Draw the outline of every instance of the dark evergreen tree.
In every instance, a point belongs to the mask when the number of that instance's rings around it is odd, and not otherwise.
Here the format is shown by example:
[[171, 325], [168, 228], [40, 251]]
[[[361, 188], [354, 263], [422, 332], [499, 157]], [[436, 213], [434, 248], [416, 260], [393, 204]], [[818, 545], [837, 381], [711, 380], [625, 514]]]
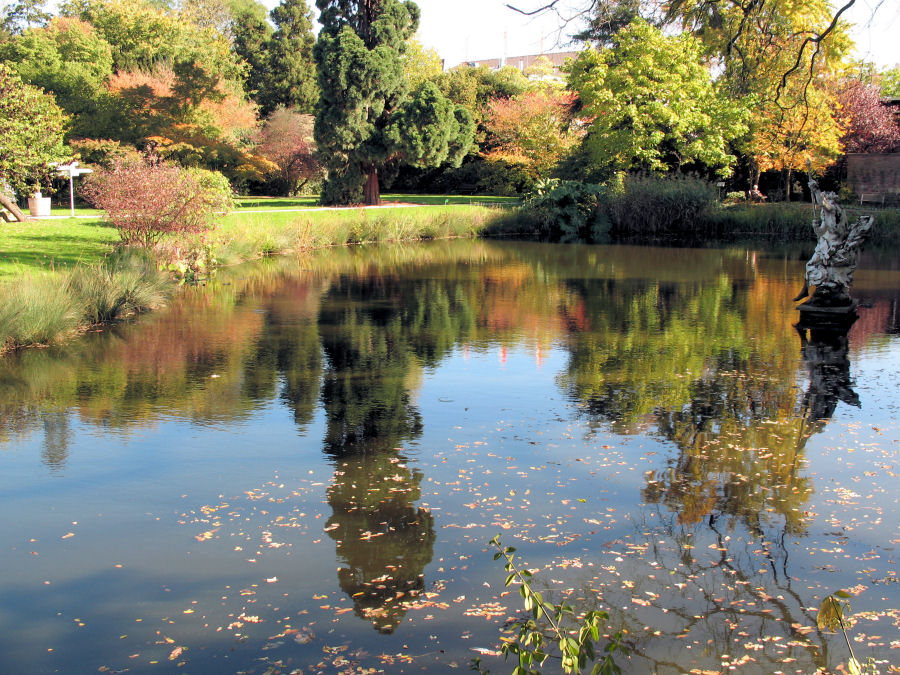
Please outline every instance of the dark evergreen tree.
[[277, 28], [265, 45], [269, 59], [267, 75], [262, 79], [257, 100], [260, 104], [262, 114], [267, 115], [280, 105], [305, 113], [313, 113], [318, 96], [315, 67], [312, 54], [315, 41], [312, 28], [312, 14], [305, 0], [283, 0], [269, 15]]
[[426, 82], [410, 96], [401, 57], [418, 26], [420, 8], [409, 0], [317, 0], [322, 28], [314, 50], [321, 96], [316, 118], [315, 137], [328, 173], [321, 199], [324, 204], [380, 203], [378, 172], [388, 165], [436, 166], [447, 161], [458, 165], [472, 143], [473, 127], [470, 112], [445, 98], [433, 83]]
[[245, 89], [253, 100], [260, 104], [260, 95], [265, 93], [271, 74], [271, 64], [268, 49], [273, 30], [267, 20], [265, 11], [260, 17], [256, 12], [239, 10], [235, 12], [232, 28], [234, 50], [243, 60], [247, 64], [247, 68], [244, 80]]

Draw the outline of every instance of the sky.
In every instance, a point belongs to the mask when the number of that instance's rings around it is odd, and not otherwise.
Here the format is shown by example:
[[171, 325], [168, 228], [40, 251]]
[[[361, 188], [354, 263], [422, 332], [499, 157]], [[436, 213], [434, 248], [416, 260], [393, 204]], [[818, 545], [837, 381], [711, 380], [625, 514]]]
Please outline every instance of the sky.
[[[445, 61], [445, 67], [450, 68], [464, 61], [535, 54], [547, 51], [565, 51], [573, 48], [565, 45], [567, 29], [560, 30], [560, 17], [549, 12], [536, 17], [527, 17], [508, 8], [504, 0], [416, 0], [422, 14], [418, 39], [427, 47], [434, 48]], [[897, 37], [900, 33], [900, 0], [858, 0], [846, 16], [857, 25], [852, 34], [857, 44], [857, 56], [881, 67], [889, 67], [900, 63], [900, 48]], [[577, 7], [587, 5], [587, 0], [559, 0], [562, 15], [571, 16]], [[547, 0], [508, 0], [512, 4], [527, 12], [548, 3]], [[262, 0], [271, 9], [279, 0]]]

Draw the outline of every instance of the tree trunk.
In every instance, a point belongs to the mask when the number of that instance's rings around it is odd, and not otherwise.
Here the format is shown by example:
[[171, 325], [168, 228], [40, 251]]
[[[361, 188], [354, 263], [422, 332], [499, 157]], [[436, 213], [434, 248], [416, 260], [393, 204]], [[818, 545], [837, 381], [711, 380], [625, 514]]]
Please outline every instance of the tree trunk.
[[25, 215], [12, 200], [4, 194], [0, 193], [0, 204], [8, 210], [12, 214], [14, 218], [21, 222], [25, 222]]
[[791, 202], [791, 197], [792, 169], [788, 168], [784, 170], [784, 191], [785, 189], [784, 198], [784, 202]]
[[364, 203], [368, 206], [376, 206], [381, 204], [377, 169], [370, 169], [368, 173], [364, 193]]

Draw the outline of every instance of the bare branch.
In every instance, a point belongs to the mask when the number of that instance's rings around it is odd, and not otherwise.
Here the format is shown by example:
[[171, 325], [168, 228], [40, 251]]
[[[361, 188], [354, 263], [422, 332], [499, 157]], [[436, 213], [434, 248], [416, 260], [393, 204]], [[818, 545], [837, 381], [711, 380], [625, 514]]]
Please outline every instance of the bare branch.
[[821, 44], [829, 34], [833, 32], [842, 14], [855, 4], [856, 0], [848, 0], [836, 13], [828, 27], [821, 33], [805, 38], [801, 44], [794, 65], [782, 75], [781, 81], [776, 90], [776, 103], [787, 86], [787, 80], [792, 74], [800, 69], [801, 65], [806, 49], [809, 44], [814, 43], [816, 47], [810, 60], [810, 72], [809, 79], [804, 86], [804, 98], [805, 96], [805, 91], [812, 79], [815, 60], [819, 53], [821, 48]]
[[548, 4], [543, 6], [532, 11], [526, 11], [514, 6], [510, 4], [506, 4], [505, 6], [510, 9], [526, 16], [533, 16], [549, 10], [555, 8], [553, 7], [557, 4], [559, 0], [553, 0]]

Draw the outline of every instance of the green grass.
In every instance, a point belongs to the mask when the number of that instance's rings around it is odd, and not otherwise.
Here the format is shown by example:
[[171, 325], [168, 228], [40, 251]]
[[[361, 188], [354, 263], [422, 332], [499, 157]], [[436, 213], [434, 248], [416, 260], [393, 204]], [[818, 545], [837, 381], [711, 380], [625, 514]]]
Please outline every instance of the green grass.
[[27, 272], [70, 269], [77, 264], [96, 264], [108, 253], [119, 239], [117, 231], [102, 221], [95, 221], [76, 219], [58, 220], [30, 221], [23, 223], [0, 223], [0, 283], [16, 278]]

